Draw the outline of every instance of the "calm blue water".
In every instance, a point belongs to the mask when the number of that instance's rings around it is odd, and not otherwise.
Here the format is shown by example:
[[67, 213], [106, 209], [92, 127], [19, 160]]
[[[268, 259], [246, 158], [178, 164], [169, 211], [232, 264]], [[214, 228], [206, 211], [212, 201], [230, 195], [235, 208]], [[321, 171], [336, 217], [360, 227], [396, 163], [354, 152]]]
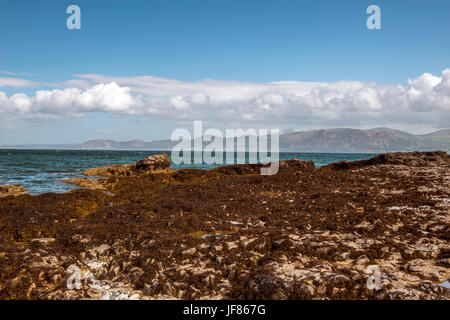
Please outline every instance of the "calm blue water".
[[[65, 192], [77, 187], [57, 181], [61, 179], [83, 177], [82, 172], [87, 169], [94, 167], [104, 166], [112, 164], [119, 164], [132, 163], [154, 154], [166, 153], [170, 156], [170, 151], [114, 151], [80, 150], [32, 150], [0, 149], [0, 185], [5, 184], [18, 184], [22, 185], [32, 194], [38, 194], [48, 192]], [[312, 160], [318, 166], [322, 166], [332, 162], [347, 160], [357, 160], [371, 158], [374, 154], [317, 153], [291, 153], [285, 152], [280, 154], [280, 160], [286, 159], [297, 158], [304, 160]], [[207, 169], [215, 167], [220, 165], [211, 165], [203, 164], [199, 165], [189, 164], [176, 165], [172, 164], [173, 169], [188, 168], [194, 168]]]

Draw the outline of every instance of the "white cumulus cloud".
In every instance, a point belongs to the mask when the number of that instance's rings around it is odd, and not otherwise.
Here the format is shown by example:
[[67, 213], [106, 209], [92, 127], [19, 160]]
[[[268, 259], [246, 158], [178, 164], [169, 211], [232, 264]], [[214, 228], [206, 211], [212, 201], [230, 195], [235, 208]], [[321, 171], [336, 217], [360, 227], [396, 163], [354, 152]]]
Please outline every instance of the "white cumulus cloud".
[[266, 83], [259, 83], [217, 80], [185, 81], [149, 76], [127, 77], [114, 77], [95, 74], [79, 74], [61, 84], [64, 88], [52, 90], [40, 90], [30, 97], [20, 93], [8, 97], [0, 90], [0, 111], [19, 117], [42, 117], [47, 118], [65, 116], [79, 117], [91, 112], [107, 112], [117, 114], [146, 115], [173, 120], [192, 120], [197, 119], [235, 125], [271, 124], [282, 127], [339, 127], [346, 126], [357, 127], [390, 126], [400, 128], [411, 128], [420, 127], [435, 128], [450, 127], [450, 69], [445, 69], [440, 76], [425, 73], [413, 79], [408, 79], [406, 84], [379, 84], [374, 82], [340, 81], [331, 83], [319, 82], [282, 81]]
[[24, 94], [20, 93], [15, 94], [8, 98], [5, 93], [0, 91], [0, 110], [10, 114], [15, 113], [19, 116], [28, 117], [38, 117], [51, 118], [59, 116], [71, 116], [80, 117], [89, 112], [108, 112], [133, 114], [134, 108], [138, 108], [140, 104], [139, 98], [132, 95], [129, 87], [122, 87], [113, 82], [103, 84], [97, 84], [85, 90], [77, 88], [72, 88], [49, 90], [38, 90], [33, 97], [29, 97]]

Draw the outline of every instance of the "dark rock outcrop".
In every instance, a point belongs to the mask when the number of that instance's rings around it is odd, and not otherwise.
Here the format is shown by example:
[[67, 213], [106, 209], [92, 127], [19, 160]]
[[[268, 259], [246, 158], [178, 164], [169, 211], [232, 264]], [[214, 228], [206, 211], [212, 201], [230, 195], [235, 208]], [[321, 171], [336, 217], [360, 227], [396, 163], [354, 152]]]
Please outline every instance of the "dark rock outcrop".
[[449, 164], [450, 158], [445, 151], [433, 151], [431, 152], [401, 152], [382, 154], [366, 160], [350, 161], [343, 161], [326, 165], [320, 169], [325, 170], [329, 169], [336, 170], [356, 169], [368, 166], [379, 165], [403, 165], [413, 167], [419, 167], [441, 165]]
[[170, 170], [170, 159], [168, 155], [164, 154], [160, 154], [156, 155], [152, 155], [133, 164], [115, 164], [108, 166], [95, 168], [91, 168], [83, 172], [84, 175], [89, 176], [113, 177], [128, 176], [134, 176], [156, 171], [161, 170]]
[[162, 170], [170, 168], [170, 159], [168, 155], [164, 154], [160, 154], [158, 155], [153, 155], [149, 156], [144, 159], [137, 162], [134, 167], [136, 171], [145, 171]]
[[[270, 166], [270, 164], [264, 164], [259, 163], [255, 164], [242, 164], [223, 166], [212, 169], [209, 171], [218, 172], [223, 174], [232, 175], [261, 174], [261, 168]], [[316, 170], [316, 168], [313, 161], [306, 161], [298, 159], [290, 159], [288, 160], [283, 160], [279, 161], [279, 169], [284, 171], [288, 170], [293, 171], [311, 171]]]

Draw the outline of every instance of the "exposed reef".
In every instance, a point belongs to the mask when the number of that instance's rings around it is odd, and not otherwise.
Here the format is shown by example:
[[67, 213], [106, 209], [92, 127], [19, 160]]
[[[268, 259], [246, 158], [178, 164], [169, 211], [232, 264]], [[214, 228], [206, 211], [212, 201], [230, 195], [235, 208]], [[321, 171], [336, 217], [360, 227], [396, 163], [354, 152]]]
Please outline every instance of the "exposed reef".
[[75, 185], [83, 188], [100, 189], [105, 189], [108, 184], [111, 188], [111, 184], [117, 179], [105, 179], [104, 178], [133, 177], [139, 176], [151, 173], [151, 174], [162, 173], [166, 174], [176, 171], [170, 168], [170, 159], [168, 155], [164, 154], [159, 154], [146, 157], [146, 158], [135, 163], [129, 164], [115, 164], [108, 166], [88, 169], [83, 172], [83, 175], [93, 177], [103, 178], [103, 179], [79, 178], [73, 178], [61, 180], [63, 182]]
[[126, 164], [122, 165], [118, 164], [102, 167], [97, 168], [93, 168], [86, 170], [83, 174], [87, 176], [99, 176], [103, 177], [122, 176], [136, 176], [144, 174], [148, 172], [157, 172], [161, 171], [165, 172], [170, 171], [170, 159], [168, 155], [164, 154], [150, 156], [133, 164]]
[[[154, 156], [134, 164], [112, 166], [87, 170], [86, 175], [102, 176], [99, 180], [81, 179], [70, 181], [84, 188], [63, 194], [24, 195], [0, 197], [0, 299], [313, 299], [450, 299], [448, 282], [450, 275], [450, 159], [446, 152], [387, 153], [368, 160], [336, 163], [316, 169], [313, 163], [294, 159], [280, 162], [279, 172], [272, 176], [259, 175], [261, 164], [226, 166], [209, 170], [171, 170], [168, 156]], [[366, 283], [375, 276], [379, 276], [375, 287]], [[379, 267], [380, 274], [372, 274]]]
[[25, 194], [27, 193], [22, 185], [0, 185], [0, 197], [9, 196], [16, 196], [20, 195]]

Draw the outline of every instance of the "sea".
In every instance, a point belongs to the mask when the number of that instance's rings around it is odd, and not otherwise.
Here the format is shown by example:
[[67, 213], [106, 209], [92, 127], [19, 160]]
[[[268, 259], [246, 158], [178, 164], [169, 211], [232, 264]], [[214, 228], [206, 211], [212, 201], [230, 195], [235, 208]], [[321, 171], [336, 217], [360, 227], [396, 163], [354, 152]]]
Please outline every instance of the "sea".
[[[118, 164], [132, 163], [154, 154], [166, 153], [171, 157], [171, 151], [150, 151], [86, 150], [40, 150], [0, 149], [0, 185], [13, 184], [20, 184], [31, 194], [39, 194], [51, 192], [60, 193], [69, 191], [78, 187], [59, 181], [64, 179], [83, 177], [83, 171], [90, 168]], [[319, 167], [333, 162], [350, 160], [349, 161], [371, 158], [377, 154], [362, 153], [306, 153], [282, 152], [278, 155], [280, 160], [291, 159], [295, 158], [305, 160], [311, 160]], [[172, 162], [171, 167], [175, 169], [193, 168], [202, 169], [208, 169], [224, 165], [225, 163], [210, 165], [205, 163], [197, 164], [193, 162], [177, 165]], [[248, 163], [248, 153], [246, 157]]]

